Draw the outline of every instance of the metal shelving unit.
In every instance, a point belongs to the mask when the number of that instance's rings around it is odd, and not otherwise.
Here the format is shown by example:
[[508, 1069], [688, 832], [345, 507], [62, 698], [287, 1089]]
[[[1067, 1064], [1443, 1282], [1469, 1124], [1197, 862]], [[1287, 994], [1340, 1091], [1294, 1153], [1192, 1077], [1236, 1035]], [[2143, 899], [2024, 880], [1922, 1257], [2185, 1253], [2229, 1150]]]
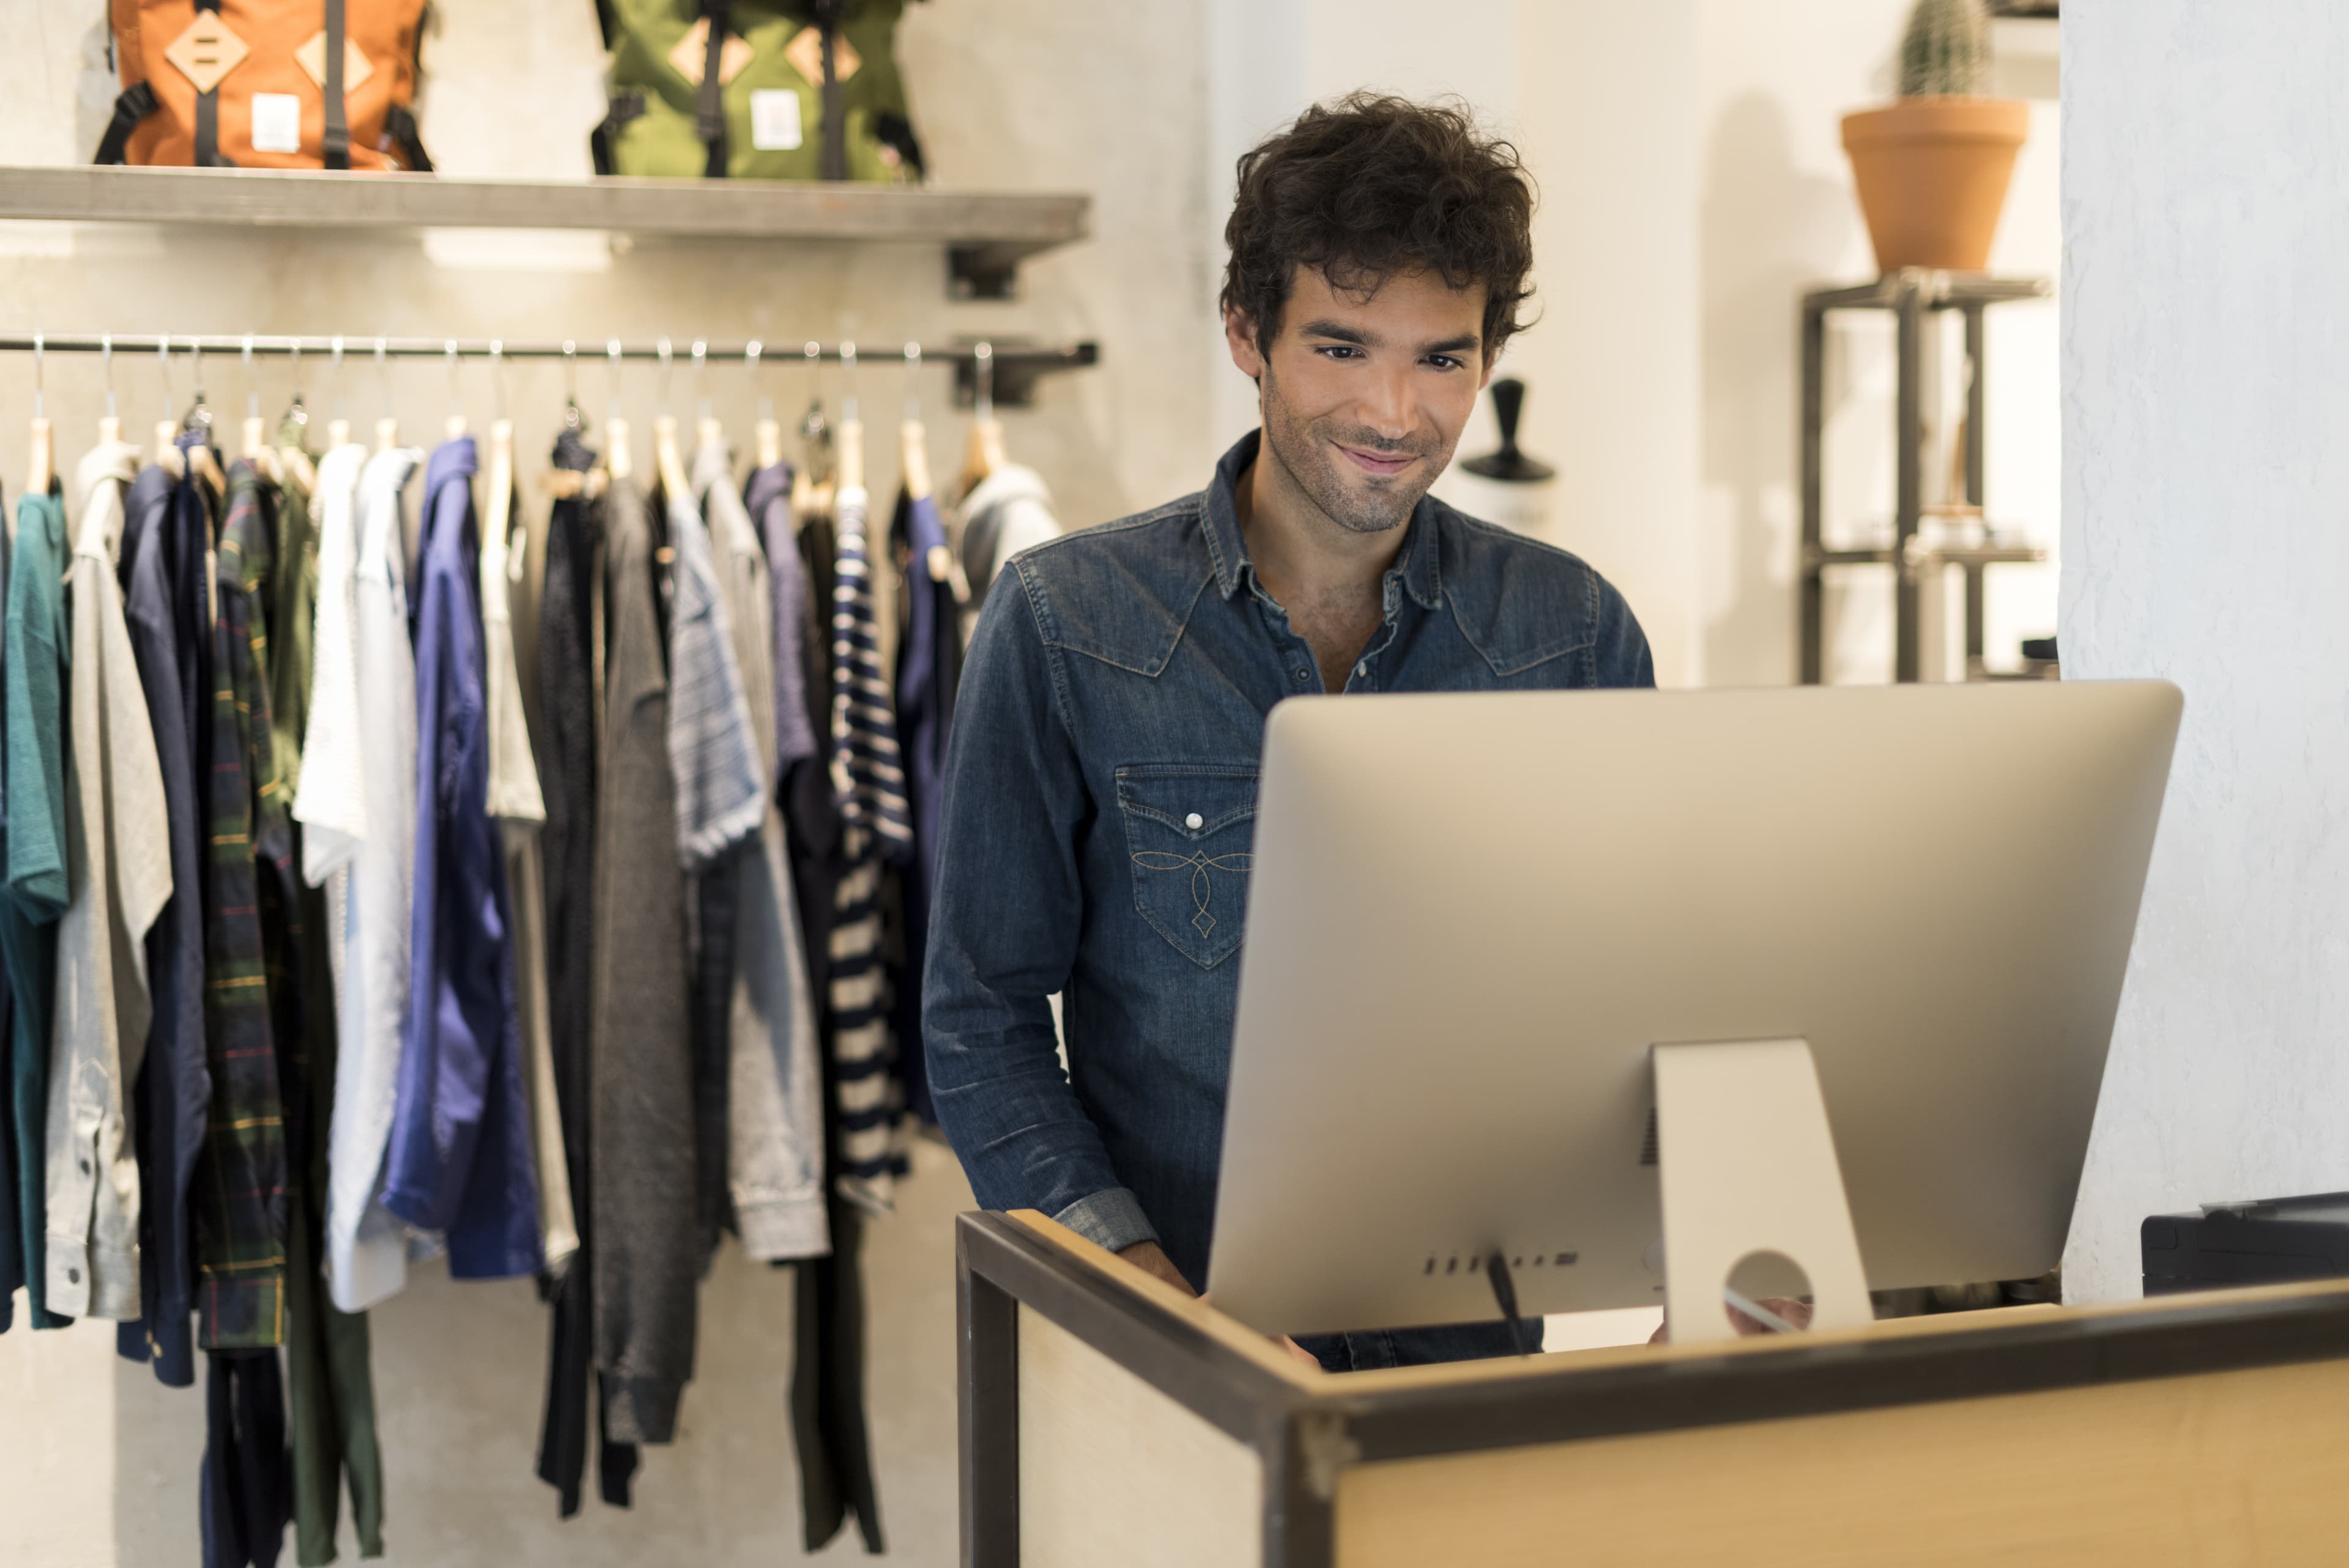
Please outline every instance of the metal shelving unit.
[[609, 231], [635, 235], [808, 243], [896, 243], [936, 244], [945, 250], [948, 291], [957, 297], [1003, 298], [1012, 294], [1019, 267], [1030, 257], [1087, 237], [1092, 199], [1084, 194], [962, 192], [843, 183], [604, 178], [566, 182], [268, 171], [67, 166], [0, 168], [0, 219], [323, 229], [503, 228]]
[[[1984, 489], [1984, 313], [1992, 304], [2048, 297], [2053, 287], [2046, 280], [1908, 268], [1870, 284], [1815, 289], [1802, 296], [1800, 680], [1819, 684], [1825, 667], [1824, 576], [1830, 566], [1888, 565], [1895, 571], [1895, 680], [1919, 680], [1922, 666], [1921, 588], [1948, 566], [1966, 573], [1966, 651], [1969, 679], [1983, 678], [1984, 570], [1992, 565], [2044, 561], [2045, 550], [2001, 538], [1982, 521]], [[1898, 453], [1893, 540], [1888, 548], [1829, 549], [1823, 542], [1826, 320], [1829, 312], [1850, 309], [1883, 310], [1895, 315], [1898, 377], [1894, 434]], [[1961, 504], [1929, 509], [1923, 500], [1923, 356], [1925, 322], [1935, 312], [1962, 312], [1969, 371]], [[1920, 534], [1927, 516], [1935, 514], [1980, 523], [1977, 540], [1961, 546], [1932, 546]]]

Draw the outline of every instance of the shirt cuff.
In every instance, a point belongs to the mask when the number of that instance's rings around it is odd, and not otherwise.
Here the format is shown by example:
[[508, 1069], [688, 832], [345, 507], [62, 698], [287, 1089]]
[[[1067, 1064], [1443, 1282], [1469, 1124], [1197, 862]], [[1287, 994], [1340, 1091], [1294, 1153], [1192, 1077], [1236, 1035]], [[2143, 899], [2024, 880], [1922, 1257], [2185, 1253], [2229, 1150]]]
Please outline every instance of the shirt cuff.
[[1116, 1252], [1141, 1242], [1159, 1241], [1158, 1233], [1145, 1216], [1136, 1197], [1130, 1189], [1120, 1187], [1096, 1192], [1071, 1204], [1051, 1217], [1057, 1223], [1110, 1251]]

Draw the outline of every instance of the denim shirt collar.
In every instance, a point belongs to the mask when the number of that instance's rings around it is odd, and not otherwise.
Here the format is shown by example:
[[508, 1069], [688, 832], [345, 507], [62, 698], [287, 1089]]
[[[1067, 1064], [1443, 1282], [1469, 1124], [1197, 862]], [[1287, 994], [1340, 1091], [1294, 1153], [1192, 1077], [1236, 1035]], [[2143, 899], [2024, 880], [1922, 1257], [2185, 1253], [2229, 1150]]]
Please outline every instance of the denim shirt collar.
[[[1222, 597], [1229, 601], [1254, 573], [1237, 516], [1236, 495], [1237, 482], [1257, 457], [1262, 432], [1248, 432], [1222, 457], [1204, 497], [1204, 531]], [[1399, 575], [1414, 601], [1425, 609], [1434, 610], [1442, 602], [1436, 503], [1423, 495], [1407, 526], [1409, 533], [1396, 566], [1388, 574], [1390, 579]]]

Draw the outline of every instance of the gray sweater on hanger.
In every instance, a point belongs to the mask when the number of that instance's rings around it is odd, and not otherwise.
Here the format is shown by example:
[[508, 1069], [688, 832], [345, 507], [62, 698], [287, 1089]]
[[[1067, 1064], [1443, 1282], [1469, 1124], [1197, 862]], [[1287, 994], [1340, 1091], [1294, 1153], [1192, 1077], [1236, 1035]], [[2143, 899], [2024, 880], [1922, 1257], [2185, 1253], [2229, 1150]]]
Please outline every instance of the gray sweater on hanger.
[[667, 739], [669, 696], [647, 496], [631, 480], [618, 480], [607, 498], [608, 547], [605, 716], [595, 873], [591, 1149], [595, 1358], [611, 1440], [626, 1443], [668, 1443], [694, 1357], [698, 1262], [695, 1220], [695, 1149], [690, 1075], [684, 887], [675, 833], [676, 801]]

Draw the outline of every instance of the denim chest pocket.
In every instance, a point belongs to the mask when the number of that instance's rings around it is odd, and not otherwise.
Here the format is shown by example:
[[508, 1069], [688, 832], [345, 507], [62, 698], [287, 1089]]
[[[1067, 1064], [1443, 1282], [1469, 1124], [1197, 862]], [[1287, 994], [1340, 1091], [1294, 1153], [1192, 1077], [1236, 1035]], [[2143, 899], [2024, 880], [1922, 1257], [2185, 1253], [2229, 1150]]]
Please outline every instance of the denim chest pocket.
[[1126, 833], [1137, 912], [1170, 945], [1204, 968], [1214, 968], [1237, 950], [1241, 941], [1256, 808], [1257, 769], [1246, 765], [1136, 764], [1116, 770], [1117, 797]]

